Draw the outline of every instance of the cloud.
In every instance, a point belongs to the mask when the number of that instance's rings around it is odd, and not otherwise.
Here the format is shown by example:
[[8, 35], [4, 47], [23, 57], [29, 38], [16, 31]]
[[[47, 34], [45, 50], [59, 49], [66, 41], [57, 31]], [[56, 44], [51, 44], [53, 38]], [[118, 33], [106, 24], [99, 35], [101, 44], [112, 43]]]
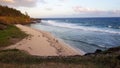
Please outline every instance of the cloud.
[[14, 3], [14, 0], [2, 0], [4, 1], [12, 3]]
[[58, 0], [61, 1], [69, 1], [67, 0]]
[[[17, 7], [34, 7], [36, 4], [38, 0], [4, 0], [0, 0], [0, 4], [3, 5], [5, 5]], [[43, 0], [39, 0], [41, 3], [46, 2]]]
[[54, 10], [51, 8], [45, 8], [45, 10], [50, 11]]
[[46, 3], [48, 2], [45, 0], [37, 0], [41, 3], [47, 4]]
[[[48, 3], [47, 1], [49, 0], [0, 0], [0, 5], [6, 5], [4, 6], [8, 5], [6, 6], [19, 7], [32, 7], [36, 6], [37, 2], [45, 4], [49, 4]], [[59, 0], [57, 1], [63, 1], [61, 2], [67, 1], [69, 0]]]
[[75, 6], [77, 7], [73, 7], [74, 12], [76, 12], [80, 14], [120, 14], [120, 10], [101, 10], [88, 8], [83, 7], [79, 6]]
[[79, 6], [75, 6], [77, 7], [73, 7], [73, 9], [75, 12], [82, 13], [94, 13], [101, 12], [105, 12], [103, 10], [99, 10], [95, 9], [87, 8]]
[[120, 14], [120, 10], [113, 10], [112, 13]]

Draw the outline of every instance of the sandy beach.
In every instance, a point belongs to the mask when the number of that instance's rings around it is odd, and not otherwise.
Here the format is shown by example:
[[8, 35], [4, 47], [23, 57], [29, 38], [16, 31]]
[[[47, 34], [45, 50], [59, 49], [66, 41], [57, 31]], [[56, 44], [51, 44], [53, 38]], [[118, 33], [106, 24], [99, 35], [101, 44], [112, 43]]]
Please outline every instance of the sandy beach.
[[27, 26], [17, 24], [16, 26], [26, 33], [30, 35], [26, 38], [17, 43], [6, 48], [7, 49], [14, 49], [14, 48], [26, 51], [30, 54], [32, 55], [41, 56], [67, 56], [78, 55], [82, 55], [85, 53], [81, 51], [81, 52], [76, 50], [70, 46], [66, 44], [62, 41], [60, 41], [53, 36], [53, 35], [48, 32], [42, 31], [43, 30], [38, 30], [31, 28]]

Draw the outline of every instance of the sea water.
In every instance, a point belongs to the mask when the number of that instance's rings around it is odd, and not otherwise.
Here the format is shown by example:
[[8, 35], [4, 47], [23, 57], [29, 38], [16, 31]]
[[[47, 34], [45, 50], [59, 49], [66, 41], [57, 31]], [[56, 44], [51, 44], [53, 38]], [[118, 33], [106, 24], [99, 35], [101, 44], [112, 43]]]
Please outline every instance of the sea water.
[[119, 46], [120, 46], [120, 18], [44, 18], [41, 20], [41, 24], [40, 22], [33, 24], [30, 25], [30, 27], [37, 29], [43, 30], [47, 31], [51, 33], [55, 36], [61, 39], [68, 44], [73, 47], [77, 49], [79, 49], [85, 52], [86, 53], [91, 53], [95, 51], [97, 50], [95, 49], [99, 49], [104, 50], [108, 48]]

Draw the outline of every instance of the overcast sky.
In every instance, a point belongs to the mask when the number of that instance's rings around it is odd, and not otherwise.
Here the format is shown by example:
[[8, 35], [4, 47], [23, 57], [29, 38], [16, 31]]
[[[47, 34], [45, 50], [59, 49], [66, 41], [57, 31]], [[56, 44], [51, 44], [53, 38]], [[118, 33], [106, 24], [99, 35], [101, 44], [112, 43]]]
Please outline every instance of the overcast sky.
[[28, 14], [32, 17], [37, 18], [55, 17], [120, 17], [120, 0], [0, 0], [0, 4], [3, 5], [5, 5], [16, 8], [17, 9], [24, 13], [25, 11], [29, 13]]

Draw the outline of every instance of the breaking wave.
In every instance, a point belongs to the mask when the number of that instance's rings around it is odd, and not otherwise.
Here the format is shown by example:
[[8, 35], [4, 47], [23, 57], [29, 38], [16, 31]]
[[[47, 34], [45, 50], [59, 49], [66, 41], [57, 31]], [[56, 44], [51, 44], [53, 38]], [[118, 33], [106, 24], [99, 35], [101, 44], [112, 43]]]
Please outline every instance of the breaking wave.
[[112, 33], [116, 34], [120, 34], [120, 31], [115, 30], [111, 29], [108, 29], [113, 26], [109, 26], [109, 28], [99, 28], [95, 27], [83, 26], [81, 24], [81, 26], [77, 24], [73, 23], [63, 22], [59, 22], [51, 20], [45, 21], [46, 20], [42, 20], [42, 24], [47, 25], [61, 27], [74, 29], [78, 29], [88, 31], [101, 32]]

